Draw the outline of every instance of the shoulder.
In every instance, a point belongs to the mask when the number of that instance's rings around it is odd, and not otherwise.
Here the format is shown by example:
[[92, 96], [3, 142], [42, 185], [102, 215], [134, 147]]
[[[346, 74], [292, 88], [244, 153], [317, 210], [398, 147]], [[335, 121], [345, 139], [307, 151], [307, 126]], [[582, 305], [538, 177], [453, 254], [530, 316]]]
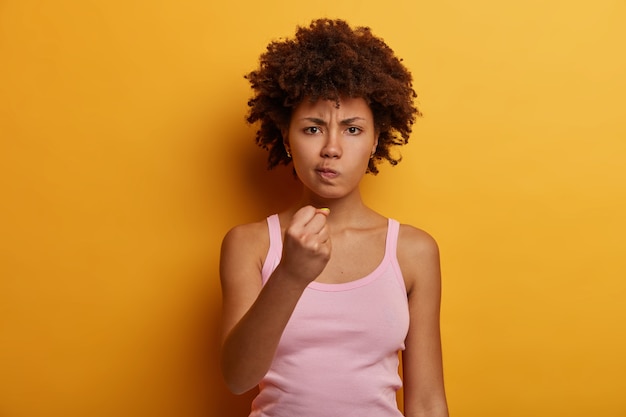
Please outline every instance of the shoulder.
[[238, 225], [230, 229], [225, 235], [222, 242], [221, 253], [221, 263], [238, 262], [247, 259], [253, 259], [262, 263], [265, 254], [269, 247], [269, 237], [267, 221], [264, 219], [257, 222]]
[[408, 293], [418, 286], [438, 284], [440, 280], [439, 261], [439, 248], [437, 243], [433, 236], [423, 230], [410, 225], [401, 224], [399, 230], [397, 250], [397, 256], [405, 281]]
[[269, 241], [268, 228], [266, 219], [257, 222], [238, 225], [229, 230], [224, 237], [223, 244], [234, 244], [232, 243], [241, 244], [252, 243], [264, 238]]
[[439, 249], [435, 238], [425, 231], [410, 225], [405, 224], [401, 224], [399, 228], [398, 245], [399, 256], [401, 253], [410, 257], [415, 256], [427, 256], [438, 255]]

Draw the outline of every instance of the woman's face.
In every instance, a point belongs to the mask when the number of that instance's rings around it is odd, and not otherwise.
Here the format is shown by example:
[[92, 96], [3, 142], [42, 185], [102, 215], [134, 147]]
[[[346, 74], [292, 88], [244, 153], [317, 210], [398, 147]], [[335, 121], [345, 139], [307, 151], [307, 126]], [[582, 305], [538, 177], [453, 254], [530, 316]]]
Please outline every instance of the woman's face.
[[363, 98], [341, 98], [338, 106], [334, 100], [320, 100], [313, 103], [306, 99], [294, 109], [288, 130], [285, 136], [285, 146], [291, 153], [296, 173], [306, 188], [323, 198], [340, 198], [356, 190], [367, 168], [369, 159], [376, 149], [378, 139], [375, 129], [372, 111]]

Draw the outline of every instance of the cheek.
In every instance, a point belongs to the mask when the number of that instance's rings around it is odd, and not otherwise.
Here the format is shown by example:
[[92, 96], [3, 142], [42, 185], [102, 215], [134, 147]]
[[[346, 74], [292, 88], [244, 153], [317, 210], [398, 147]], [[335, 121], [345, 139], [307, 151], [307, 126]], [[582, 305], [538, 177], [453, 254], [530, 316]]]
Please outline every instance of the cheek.
[[374, 150], [375, 149], [371, 146], [368, 145], [364, 146], [359, 146], [358, 149], [353, 149], [352, 155], [354, 156], [354, 159], [364, 162], [366, 165], [369, 160]]
[[295, 153], [292, 149], [292, 162], [293, 168], [295, 171], [296, 176], [300, 179], [302, 178], [302, 175], [307, 165], [307, 158], [303, 158], [302, 154], [296, 150]]

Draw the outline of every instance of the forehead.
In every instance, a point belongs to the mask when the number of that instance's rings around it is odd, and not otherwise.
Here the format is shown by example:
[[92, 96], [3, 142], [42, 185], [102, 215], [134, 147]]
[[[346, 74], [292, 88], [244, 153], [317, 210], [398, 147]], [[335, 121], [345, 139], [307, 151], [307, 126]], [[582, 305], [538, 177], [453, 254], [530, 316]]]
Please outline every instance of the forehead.
[[313, 102], [309, 100], [305, 99], [295, 107], [291, 118], [296, 119], [309, 117], [324, 118], [322, 119], [336, 118], [339, 120], [358, 117], [371, 121], [373, 117], [371, 109], [364, 98], [344, 98], [339, 98], [339, 101], [333, 100], [326, 100], [322, 99]]

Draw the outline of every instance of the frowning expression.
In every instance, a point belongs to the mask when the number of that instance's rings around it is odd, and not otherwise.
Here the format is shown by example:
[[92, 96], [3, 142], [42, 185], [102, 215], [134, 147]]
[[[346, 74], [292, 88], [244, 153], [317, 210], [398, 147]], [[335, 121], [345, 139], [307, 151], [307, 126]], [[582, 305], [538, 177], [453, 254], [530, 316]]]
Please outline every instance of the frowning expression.
[[378, 140], [371, 109], [363, 98], [342, 98], [338, 103], [333, 100], [320, 100], [316, 102], [305, 100], [294, 109], [288, 131], [284, 132], [285, 145], [291, 153], [296, 173], [306, 188], [323, 198], [338, 198], [355, 190], [366, 171], [370, 157], [375, 152]]

